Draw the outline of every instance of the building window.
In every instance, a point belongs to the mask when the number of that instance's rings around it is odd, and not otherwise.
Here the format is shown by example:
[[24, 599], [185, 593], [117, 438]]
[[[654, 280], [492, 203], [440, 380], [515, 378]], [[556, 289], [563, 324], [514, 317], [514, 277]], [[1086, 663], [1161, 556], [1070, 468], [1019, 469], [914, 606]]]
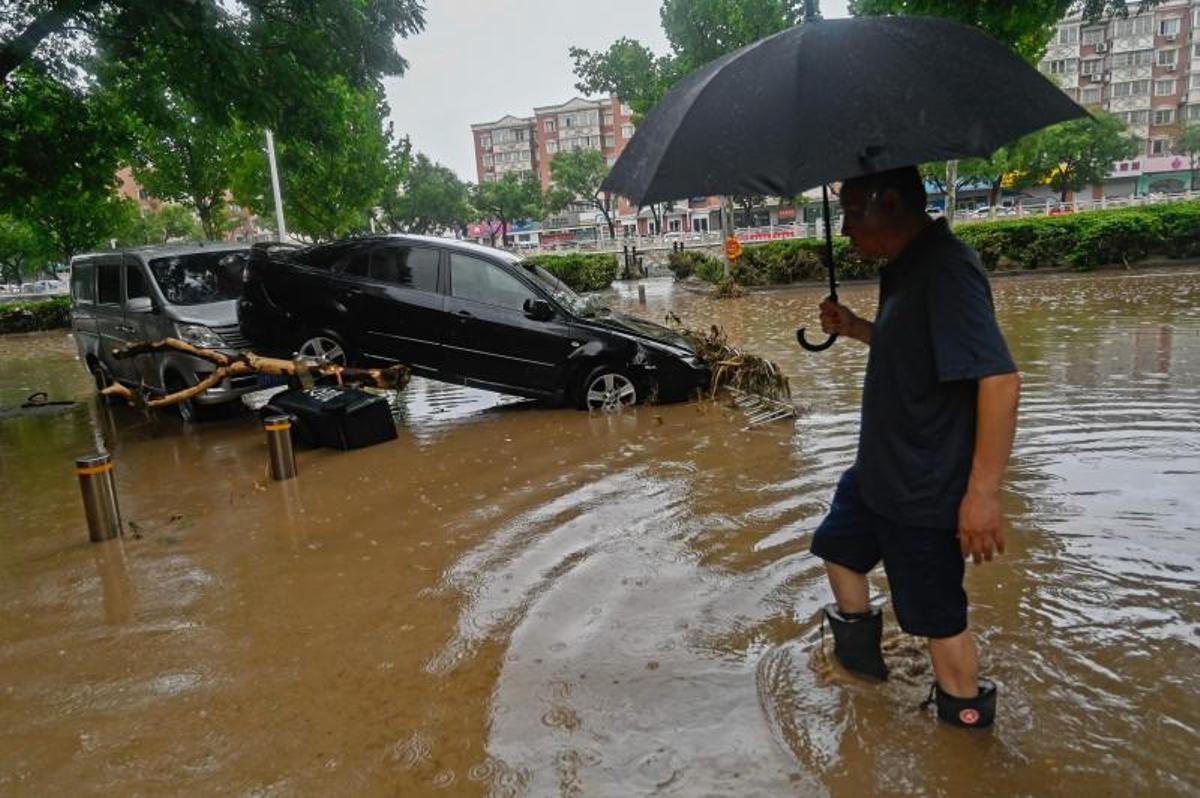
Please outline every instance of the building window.
[[1195, 121], [1200, 120], [1200, 105], [1192, 105], [1187, 107], [1186, 112], [1186, 118], [1190, 121]]
[[1159, 27], [1159, 34], [1165, 36], [1171, 36], [1178, 35], [1181, 21], [1179, 17], [1173, 17], [1160, 20]]
[[603, 124], [606, 126], [612, 126], [614, 123], [614, 118], [611, 112], [606, 111], [603, 115]]
[[1148, 94], [1150, 89], [1150, 80], [1138, 80], [1118, 83], [1114, 83], [1112, 87], [1112, 96], [1115, 98], [1133, 96], [1143, 96]]
[[489, 154], [483, 156], [483, 163], [485, 167], [490, 167], [494, 164], [493, 156]]
[[1196, 90], [1200, 89], [1200, 73], [1189, 75], [1188, 82], [1188, 86], [1189, 90]]
[[1172, 79], [1170, 80], [1159, 80], [1154, 82], [1154, 96], [1169, 96], [1175, 94], [1176, 81]]
[[1198, 8], [1193, 9], [1192, 24], [1192, 28], [1196, 29], [1200, 28], [1200, 7], [1196, 7]]
[[607, 156], [606, 161], [608, 166], [611, 167], [614, 165], [617, 159], [616, 156]]
[[[1198, 43], [1193, 45], [1193, 49], [1192, 56], [1194, 58], [1200, 58], [1200, 43]], [[1200, 28], [1200, 24], [1198, 24], [1196, 28]]]
[[1153, 155], [1164, 155], [1169, 153], [1169, 139], [1151, 139], [1150, 153]]
[[622, 126], [621, 133], [624, 139], [631, 139], [634, 133], [634, 129], [633, 125], [627, 124]]
[[1141, 50], [1128, 52], [1117, 53], [1112, 56], [1112, 67], [1117, 68], [1136, 66], [1145, 66], [1153, 63], [1154, 55], [1154, 50]]
[[615, 148], [616, 144], [615, 137], [610, 135], [604, 135], [604, 147], [610, 149]]
[[1080, 66], [1081, 74], [1086, 75], [1100, 74], [1103, 71], [1102, 66], [1102, 59], [1090, 59], [1081, 61]]
[[1082, 44], [1087, 45], [1094, 45], [1105, 41], [1105, 28], [1092, 28], [1082, 31]]
[[551, 119], [544, 120], [544, 130], [547, 132], [555, 132], [555, 121]]
[[1101, 91], [1100, 87], [1091, 87], [1082, 89], [1081, 98], [1082, 105], [1097, 105], [1102, 102]]
[[1120, 112], [1114, 114], [1128, 125], [1135, 126], [1144, 126], [1149, 123], [1149, 110], [1132, 111]]
[[1174, 109], [1169, 108], [1165, 109], [1156, 109], [1153, 114], [1153, 125], [1163, 125], [1172, 124], [1175, 120], [1175, 113]]
[[1177, 49], [1165, 49], [1157, 51], [1157, 64], [1160, 66], [1172, 66], [1176, 64], [1177, 58]]
[[627, 116], [631, 115], [632, 111], [630, 107], [627, 103], [623, 102], [620, 105], [620, 113]]
[[487, 149], [491, 147], [492, 145], [491, 137], [488, 135], [484, 135], [480, 137], [480, 144], [481, 148]]
[[558, 142], [553, 140], [548, 140], [546, 143], [546, 148], [547, 152], [553, 154], [558, 152]]
[[1121, 20], [1114, 21], [1114, 37], [1123, 37], [1147, 35], [1151, 33], [1153, 29], [1151, 17], [1148, 15], [1139, 15], [1134, 17]]
[[1078, 43], [1079, 31], [1079, 27], [1069, 26], [1063, 26], [1058, 29], [1057, 43], [1061, 45], [1073, 45]]

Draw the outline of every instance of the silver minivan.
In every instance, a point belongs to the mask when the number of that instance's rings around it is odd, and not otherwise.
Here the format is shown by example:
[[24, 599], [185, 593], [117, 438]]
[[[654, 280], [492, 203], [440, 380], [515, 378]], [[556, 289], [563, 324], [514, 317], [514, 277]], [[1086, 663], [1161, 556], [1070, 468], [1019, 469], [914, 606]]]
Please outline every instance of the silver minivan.
[[[241, 293], [248, 247], [243, 244], [216, 242], [205, 244], [168, 245], [82, 254], [71, 259], [72, 328], [81, 359], [101, 389], [116, 380], [132, 388], [144, 386], [154, 393], [169, 393], [195, 385], [213, 371], [212, 363], [178, 352], [152, 353], [119, 360], [112, 357], [112, 350], [133, 342], [175, 337], [199, 347], [210, 348], [232, 354], [247, 346], [237, 323], [237, 301]], [[259, 387], [256, 376], [228, 379], [176, 407], [185, 421], [197, 420], [216, 405], [233, 400]]]

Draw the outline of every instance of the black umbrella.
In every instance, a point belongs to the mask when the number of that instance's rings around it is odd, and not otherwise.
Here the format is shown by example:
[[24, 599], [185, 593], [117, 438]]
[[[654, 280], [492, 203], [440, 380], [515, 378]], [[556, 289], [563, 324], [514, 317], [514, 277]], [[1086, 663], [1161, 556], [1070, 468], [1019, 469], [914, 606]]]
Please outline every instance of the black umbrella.
[[[1087, 114], [1084, 110], [1011, 50], [975, 28], [942, 19], [922, 17], [869, 17], [809, 22], [775, 34], [711, 62], [680, 81], [649, 113], [601, 186], [640, 205], [695, 195], [750, 194], [790, 197], [816, 185], [922, 162], [988, 155], [1000, 146], [1048, 125]], [[833, 298], [836, 294], [826, 196], [826, 257]]]

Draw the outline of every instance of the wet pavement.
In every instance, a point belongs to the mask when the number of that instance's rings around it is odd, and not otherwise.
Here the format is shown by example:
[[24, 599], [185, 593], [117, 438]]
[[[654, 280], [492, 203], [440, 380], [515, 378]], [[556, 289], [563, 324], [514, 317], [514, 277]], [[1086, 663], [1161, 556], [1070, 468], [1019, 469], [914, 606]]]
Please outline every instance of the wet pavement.
[[[820, 289], [788, 289], [719, 302], [652, 280], [642, 307], [634, 289], [613, 291], [613, 304], [659, 321], [669, 309], [694, 328], [717, 322], [745, 349], [776, 359], [790, 376], [801, 418], [746, 432], [739, 414], [708, 403], [639, 408], [617, 415], [587, 415], [419, 381], [407, 392], [400, 440], [358, 452], [302, 451], [296, 482], [271, 483], [262, 433], [247, 415], [192, 428], [86, 402], [62, 414], [0, 421], [0, 794], [414, 794], [577, 795], [1197, 794], [1200, 782], [1200, 433], [1200, 272], [1011, 278], [994, 283], [999, 314], [1025, 378], [1021, 424], [1004, 494], [1010, 551], [995, 564], [967, 569], [973, 623], [1002, 696], [996, 729], [979, 735], [942, 727], [917, 710], [931, 679], [922, 649], [888, 622], [885, 647], [896, 678], [880, 688], [841, 675], [825, 658], [815, 614], [828, 595], [821, 567], [805, 550], [840, 473], [853, 460], [865, 348], [848, 341], [813, 356], [794, 345], [794, 326], [813, 323]], [[38, 390], [86, 401], [89, 383], [64, 332], [0, 338], [0, 408]], [[100, 439], [112, 449], [127, 532], [123, 541], [89, 545], [71, 462]], [[874, 287], [845, 285], [842, 301], [866, 314], [874, 306]]]

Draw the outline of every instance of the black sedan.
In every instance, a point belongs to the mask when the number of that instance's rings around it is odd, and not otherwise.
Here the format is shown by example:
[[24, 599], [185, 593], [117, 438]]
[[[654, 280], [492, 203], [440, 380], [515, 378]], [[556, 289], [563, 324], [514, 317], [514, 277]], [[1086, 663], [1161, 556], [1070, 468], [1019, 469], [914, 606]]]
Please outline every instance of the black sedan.
[[503, 251], [447, 239], [394, 235], [352, 239], [300, 249], [257, 246], [252, 252], [238, 314], [243, 333], [260, 351], [325, 357], [329, 361], [365, 364], [402, 363], [429, 378], [505, 393], [592, 408], [611, 409], [644, 401], [668, 402], [685, 399], [707, 384], [711, 371], [686, 339], [666, 327], [611, 311], [592, 298], [584, 299], [543, 268]]

